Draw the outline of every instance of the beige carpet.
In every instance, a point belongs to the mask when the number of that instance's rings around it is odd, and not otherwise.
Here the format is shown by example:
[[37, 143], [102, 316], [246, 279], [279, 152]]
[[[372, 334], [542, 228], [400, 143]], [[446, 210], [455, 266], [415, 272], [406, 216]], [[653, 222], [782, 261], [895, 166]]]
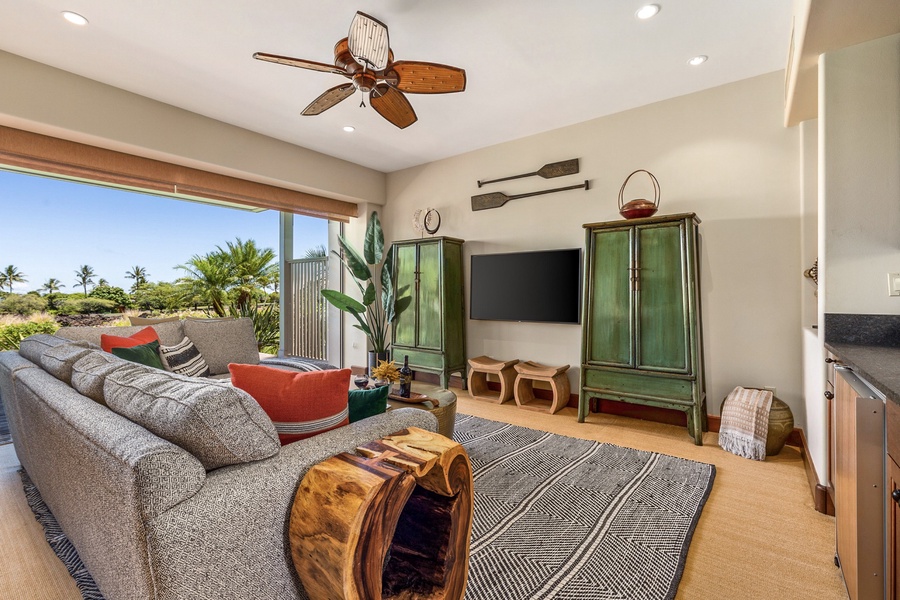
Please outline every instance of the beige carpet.
[[[568, 408], [552, 416], [517, 408], [513, 402], [499, 406], [475, 400], [460, 391], [459, 412], [562, 434], [647, 450], [715, 464], [717, 468], [716, 480], [694, 536], [677, 599], [712, 599], [773, 600], [785, 598], [847, 599], [834, 559], [834, 520], [815, 511], [798, 449], [787, 446], [780, 455], [759, 463], [728, 454], [716, 446], [716, 434], [706, 433], [703, 447], [695, 447], [685, 429], [620, 417], [589, 415], [587, 424], [576, 423], [576, 410]], [[11, 600], [78, 600], [81, 595], [45, 541], [41, 530], [26, 504], [17, 472], [18, 463], [11, 445], [0, 447], [0, 598]]]

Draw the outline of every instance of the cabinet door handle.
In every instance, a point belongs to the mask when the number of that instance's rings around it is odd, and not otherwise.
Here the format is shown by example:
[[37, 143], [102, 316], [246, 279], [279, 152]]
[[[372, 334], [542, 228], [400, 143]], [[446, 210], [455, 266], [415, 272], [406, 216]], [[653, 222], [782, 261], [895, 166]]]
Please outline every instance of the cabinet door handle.
[[896, 503], [900, 504], [900, 489], [894, 489], [891, 493], [891, 497]]
[[830, 391], [826, 391], [825, 390], [824, 395], [826, 398], [826, 399], [831, 400], [834, 398], [834, 394]]

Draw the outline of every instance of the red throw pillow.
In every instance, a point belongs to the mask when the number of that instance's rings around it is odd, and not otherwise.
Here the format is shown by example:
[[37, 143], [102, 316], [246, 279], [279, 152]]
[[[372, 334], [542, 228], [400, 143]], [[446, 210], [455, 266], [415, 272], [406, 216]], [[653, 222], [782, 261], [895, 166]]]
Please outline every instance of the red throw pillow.
[[154, 341], [159, 342], [160, 340], [156, 331], [153, 327], [148, 326], [129, 337], [122, 337], [104, 334], [101, 334], [101, 347], [104, 351], [109, 352], [115, 347], [121, 347], [128, 348], [147, 344]]
[[228, 365], [231, 374], [231, 381], [234, 386], [247, 392], [257, 401], [273, 422], [283, 445], [349, 424], [348, 401], [348, 392], [350, 384], [350, 369], [303, 372], [290, 371], [259, 365], [232, 363]]

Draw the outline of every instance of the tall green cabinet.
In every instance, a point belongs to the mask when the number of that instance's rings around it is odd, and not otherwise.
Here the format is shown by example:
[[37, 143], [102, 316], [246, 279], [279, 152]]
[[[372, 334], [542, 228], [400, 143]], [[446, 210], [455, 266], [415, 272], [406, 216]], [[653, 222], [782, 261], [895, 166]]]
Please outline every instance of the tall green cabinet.
[[412, 296], [412, 304], [398, 316], [393, 328], [392, 348], [393, 360], [400, 365], [408, 355], [410, 369], [439, 374], [442, 387], [448, 388], [450, 373], [459, 372], [465, 383], [466, 377], [465, 320], [462, 240], [448, 237], [431, 237], [394, 242], [394, 273], [397, 290], [407, 285]]
[[700, 324], [698, 256], [698, 218], [692, 213], [585, 224], [586, 241], [584, 285], [582, 363], [578, 420], [583, 423], [588, 412], [591, 397], [679, 410], [686, 412], [688, 430], [697, 445], [702, 445], [702, 433], [707, 430], [706, 398]]

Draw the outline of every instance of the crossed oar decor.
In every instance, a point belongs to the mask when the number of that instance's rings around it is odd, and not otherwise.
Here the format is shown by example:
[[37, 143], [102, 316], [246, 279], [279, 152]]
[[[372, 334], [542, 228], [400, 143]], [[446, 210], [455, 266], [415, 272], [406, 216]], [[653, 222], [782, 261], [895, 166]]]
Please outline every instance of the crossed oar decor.
[[[589, 190], [589, 180], [585, 180], [583, 184], [569, 186], [534, 192], [514, 195], [509, 195], [499, 192], [471, 196], [472, 210], [475, 211], [501, 207], [510, 200], [563, 191], [575, 189]], [[579, 159], [571, 159], [554, 163], [546, 164], [536, 171], [528, 173], [489, 180], [480, 180], [476, 183], [481, 187], [486, 184], [533, 176], [539, 176], [546, 179], [579, 173]]]

